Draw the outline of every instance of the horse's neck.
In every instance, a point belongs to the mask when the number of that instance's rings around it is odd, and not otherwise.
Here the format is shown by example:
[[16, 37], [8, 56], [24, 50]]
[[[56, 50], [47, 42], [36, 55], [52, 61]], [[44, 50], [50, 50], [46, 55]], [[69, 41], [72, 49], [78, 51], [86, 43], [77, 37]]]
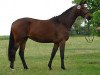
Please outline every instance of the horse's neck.
[[69, 31], [70, 31], [73, 24], [78, 16], [75, 15], [75, 13], [68, 15], [68, 18], [66, 18], [66, 25], [65, 25]]
[[61, 23], [66, 26], [69, 31], [70, 31], [73, 24], [78, 16], [75, 14], [75, 10], [73, 10], [73, 7], [69, 12], [65, 14], [64, 12], [63, 14], [59, 16], [59, 19], [60, 23]]

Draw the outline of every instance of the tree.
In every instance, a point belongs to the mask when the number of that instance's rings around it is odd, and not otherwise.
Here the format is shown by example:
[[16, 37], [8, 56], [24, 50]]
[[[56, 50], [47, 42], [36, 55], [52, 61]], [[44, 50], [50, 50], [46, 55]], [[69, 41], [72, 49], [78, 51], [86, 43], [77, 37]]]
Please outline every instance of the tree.
[[[100, 27], [100, 10], [99, 10], [93, 13], [93, 23], [96, 27]], [[100, 31], [96, 31], [97, 35], [100, 36]]]
[[78, 17], [75, 22], [73, 26], [74, 30], [75, 30], [77, 35], [79, 35], [81, 31], [80, 29], [81, 29], [82, 18], [80, 17]]
[[97, 26], [100, 26], [100, 10], [99, 10], [93, 13], [93, 22], [97, 24]]

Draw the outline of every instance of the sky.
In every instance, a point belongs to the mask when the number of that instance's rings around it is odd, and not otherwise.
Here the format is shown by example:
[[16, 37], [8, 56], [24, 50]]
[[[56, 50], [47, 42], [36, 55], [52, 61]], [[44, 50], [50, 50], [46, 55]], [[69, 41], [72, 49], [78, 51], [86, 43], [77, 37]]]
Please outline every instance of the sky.
[[72, 1], [73, 0], [0, 0], [0, 36], [3, 35], [9, 35], [10, 33], [11, 24], [16, 20], [20, 18], [27, 17], [38, 19], [40, 19], [45, 20], [55, 16], [59, 15], [66, 10], [72, 6], [73, 6]]

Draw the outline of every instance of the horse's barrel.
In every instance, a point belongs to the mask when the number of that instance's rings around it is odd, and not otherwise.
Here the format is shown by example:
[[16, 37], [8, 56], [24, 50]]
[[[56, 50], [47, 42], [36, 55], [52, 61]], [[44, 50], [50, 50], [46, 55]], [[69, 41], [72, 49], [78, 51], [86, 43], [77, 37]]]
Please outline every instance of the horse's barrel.
[[95, 29], [100, 31], [100, 27], [98, 27]]

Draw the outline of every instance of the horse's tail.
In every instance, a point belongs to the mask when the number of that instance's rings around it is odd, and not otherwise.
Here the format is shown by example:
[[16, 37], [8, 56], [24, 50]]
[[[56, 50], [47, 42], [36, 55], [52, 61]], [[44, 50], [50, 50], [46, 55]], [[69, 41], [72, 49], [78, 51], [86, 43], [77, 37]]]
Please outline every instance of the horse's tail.
[[14, 61], [15, 60], [14, 53], [14, 36], [12, 32], [12, 29], [10, 33], [9, 42], [8, 53], [8, 57], [9, 61]]

